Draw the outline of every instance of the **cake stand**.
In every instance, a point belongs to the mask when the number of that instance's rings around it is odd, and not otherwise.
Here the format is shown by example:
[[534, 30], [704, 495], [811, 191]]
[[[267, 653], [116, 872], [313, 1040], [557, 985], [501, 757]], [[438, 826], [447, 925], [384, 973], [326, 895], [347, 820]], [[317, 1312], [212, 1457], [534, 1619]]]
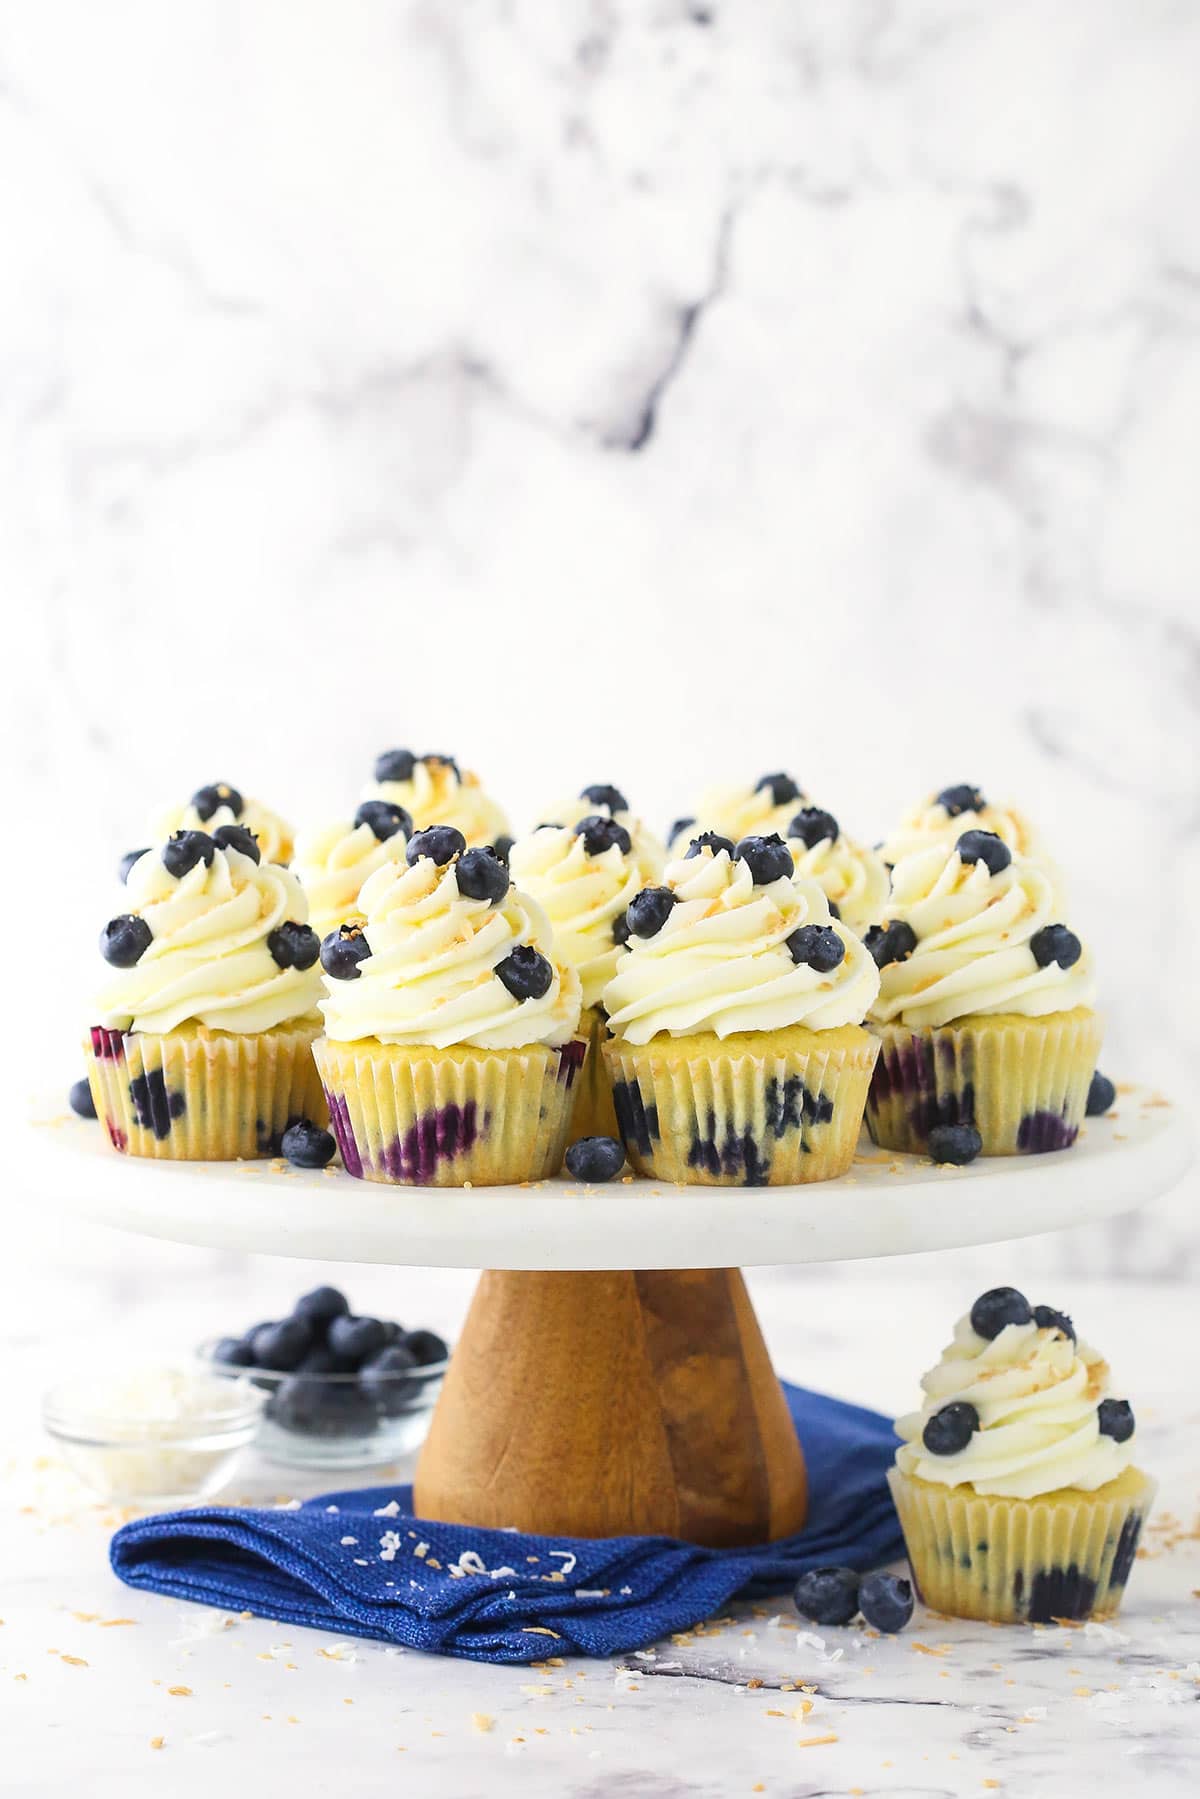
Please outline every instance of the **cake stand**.
[[280, 1162], [171, 1163], [117, 1156], [96, 1126], [47, 1109], [40, 1118], [43, 1153], [32, 1160], [38, 1196], [84, 1220], [196, 1245], [334, 1261], [483, 1268], [419, 1462], [414, 1498], [418, 1516], [558, 1535], [667, 1534], [714, 1546], [768, 1541], [800, 1529], [807, 1509], [804, 1462], [739, 1269], [746, 1265], [817, 1262], [988, 1243], [1089, 1223], [1136, 1207], [1173, 1186], [1192, 1158], [1190, 1130], [1178, 1107], [1149, 1089], [1125, 1086], [1109, 1116], [1089, 1121], [1071, 1150], [947, 1169], [862, 1144], [851, 1172], [837, 1181], [786, 1188], [676, 1187], [638, 1178], [590, 1189], [562, 1178], [525, 1187], [440, 1189], [360, 1183], [338, 1170], [300, 1171]]

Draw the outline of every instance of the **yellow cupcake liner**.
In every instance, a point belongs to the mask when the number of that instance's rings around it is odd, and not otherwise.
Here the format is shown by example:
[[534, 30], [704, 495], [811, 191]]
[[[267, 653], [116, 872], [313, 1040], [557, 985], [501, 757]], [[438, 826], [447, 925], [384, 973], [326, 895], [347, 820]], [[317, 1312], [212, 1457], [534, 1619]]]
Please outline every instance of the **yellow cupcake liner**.
[[799, 1027], [720, 1038], [710, 1033], [656, 1038], [642, 1047], [609, 1037], [603, 1044], [617, 1119], [630, 1163], [642, 1175], [676, 1183], [714, 1185], [779, 1185], [833, 1179], [849, 1168], [857, 1143], [869, 1081], [878, 1050], [877, 1040], [858, 1026], [846, 1026], [816, 1033]]
[[607, 1017], [600, 1005], [583, 1009], [579, 1032], [587, 1038], [588, 1051], [577, 1085], [577, 1096], [569, 1133], [569, 1142], [599, 1135], [618, 1138], [619, 1130], [613, 1101], [611, 1077], [603, 1053], [603, 1046], [608, 1036]]
[[559, 1049], [538, 1045], [509, 1050], [387, 1046], [371, 1038], [344, 1043], [321, 1037], [314, 1048], [344, 1166], [351, 1175], [371, 1181], [434, 1186], [495, 1185], [543, 1178], [557, 1171], [563, 1158], [586, 1043], [578, 1037]]
[[897, 1023], [871, 1026], [881, 1045], [867, 1100], [866, 1119], [874, 1141], [887, 1149], [927, 1154], [929, 1132], [936, 1124], [971, 1123], [980, 1131], [984, 1155], [1034, 1154], [1068, 1147], [1075, 1141], [1085, 1113], [1087, 1093], [1102, 1039], [1102, 1020], [1089, 1009], [1077, 1008], [1036, 1018], [1005, 1014], [971, 1016], [936, 1029], [914, 1030]]
[[1153, 1503], [1157, 1484], [1138, 1469], [1130, 1469], [1092, 1494], [1070, 1488], [1029, 1500], [979, 1496], [970, 1488], [943, 1488], [892, 1468], [888, 1479], [903, 1531], [914, 1581], [924, 1602], [937, 1611], [958, 1617], [1003, 1623], [1098, 1619], [1116, 1614], [1136, 1555], [1141, 1529]]
[[302, 1117], [325, 1127], [328, 1112], [311, 1051], [322, 1025], [316, 1012], [259, 1033], [224, 1032], [189, 1023], [169, 1033], [123, 1032], [93, 1026], [84, 1044], [89, 1082], [97, 1113], [115, 1150], [135, 1156], [177, 1160], [230, 1160], [280, 1154], [281, 1137], [288, 1124]]

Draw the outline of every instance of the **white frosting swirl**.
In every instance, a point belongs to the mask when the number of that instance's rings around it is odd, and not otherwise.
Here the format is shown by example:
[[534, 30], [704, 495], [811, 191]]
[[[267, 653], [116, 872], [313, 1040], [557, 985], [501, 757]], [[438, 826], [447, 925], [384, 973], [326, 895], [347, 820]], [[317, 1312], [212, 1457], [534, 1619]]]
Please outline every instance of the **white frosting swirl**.
[[286, 864], [291, 860], [294, 842], [292, 827], [279, 816], [253, 799], [245, 799], [240, 813], [225, 805], [219, 806], [208, 819], [202, 819], [192, 803], [175, 806], [158, 819], [152, 833], [156, 843], [164, 841], [179, 830], [198, 830], [212, 836], [222, 826], [242, 824], [255, 836], [263, 862]]
[[596, 1006], [615, 969], [620, 951], [612, 929], [638, 891], [655, 878], [655, 871], [642, 868], [633, 851], [626, 855], [616, 843], [598, 855], [589, 854], [582, 839], [573, 830], [546, 825], [514, 843], [510, 855], [510, 867], [517, 886], [540, 903], [550, 921], [559, 954], [580, 973], [584, 1007]]
[[461, 830], [469, 847], [495, 843], [499, 837], [510, 835], [510, 826], [502, 809], [484, 790], [477, 775], [469, 771], [458, 772], [450, 761], [434, 755], [415, 760], [411, 777], [407, 780], [373, 781], [362, 790], [361, 799], [383, 799], [402, 806], [412, 816], [416, 831], [435, 824], [449, 824]]
[[884, 862], [893, 866], [911, 853], [937, 845], [949, 851], [964, 831], [978, 829], [1000, 836], [1013, 852], [1048, 865], [1048, 860], [1035, 828], [1019, 810], [1011, 805], [985, 803], [978, 809], [970, 809], [952, 816], [933, 794], [907, 811], [879, 849]]
[[404, 865], [407, 839], [401, 830], [381, 842], [369, 825], [344, 822], [301, 834], [297, 839], [294, 866], [307, 894], [313, 927], [322, 938], [339, 924], [357, 915], [359, 894], [365, 881], [378, 869], [390, 863]]
[[645, 821], [626, 808], [613, 810], [606, 805], [598, 805], [578, 797], [543, 809], [537, 814], [539, 825], [550, 824], [572, 828], [587, 816], [610, 817], [629, 833], [634, 858], [643, 876], [643, 885], [659, 879], [667, 858], [667, 851], [659, 838], [650, 830]]
[[[897, 1453], [897, 1464], [904, 1473], [945, 1487], [970, 1486], [979, 1494], [1029, 1500], [1067, 1487], [1092, 1492], [1117, 1478], [1133, 1461], [1132, 1439], [1121, 1443], [1099, 1431], [1098, 1406], [1109, 1390], [1109, 1366], [1084, 1343], [1075, 1344], [1056, 1328], [1009, 1324], [991, 1341], [977, 1336], [967, 1316], [957, 1322], [953, 1341], [920, 1383], [927, 1398], [919, 1412], [897, 1419], [896, 1430], [905, 1441]], [[948, 1403], [969, 1402], [979, 1415], [979, 1426], [963, 1449], [952, 1455], [934, 1455], [923, 1446], [922, 1433], [932, 1414]]]
[[886, 915], [890, 882], [887, 868], [877, 852], [855, 842], [840, 832], [835, 841], [824, 837], [809, 849], [800, 838], [787, 838], [797, 874], [815, 880], [846, 924], [860, 936], [871, 925], [879, 922]]
[[810, 803], [803, 791], [781, 804], [775, 804], [770, 787], [753, 787], [742, 784], [721, 784], [708, 790], [698, 803], [695, 820], [670, 848], [682, 853], [688, 840], [703, 831], [714, 831], [731, 839], [736, 844], [745, 835], [768, 835], [774, 832], [786, 838], [789, 824], [798, 811]]
[[[556, 960], [550, 924], [538, 904], [511, 885], [500, 904], [463, 897], [459, 890], [453, 862], [441, 868], [423, 856], [410, 867], [387, 864], [368, 879], [358, 896], [370, 955], [359, 964], [359, 977], [345, 981], [326, 977], [326, 997], [322, 1003], [327, 1035], [338, 1042], [372, 1038], [387, 1044], [498, 1049], [565, 1044], [577, 1032], [582, 1002], [577, 971]], [[493, 971], [518, 945], [531, 945], [550, 960], [554, 975], [543, 997], [516, 1000]]]
[[969, 1015], [1009, 1012], [1032, 1017], [1093, 1005], [1095, 997], [1093, 957], [1086, 945], [1074, 966], [1038, 965], [1029, 940], [1045, 925], [1059, 921], [1055, 882], [1044, 867], [1014, 856], [1009, 865], [993, 876], [983, 862], [963, 863], [957, 851], [934, 846], [907, 857], [894, 868], [887, 918], [907, 922], [916, 934], [917, 945], [907, 959], [885, 965], [872, 1017], [880, 1022], [900, 1021], [911, 1028], [935, 1028]]
[[[776, 1030], [799, 1024], [816, 1031], [862, 1021], [875, 995], [880, 977], [871, 956], [846, 925], [832, 921], [824, 894], [815, 882], [793, 876], [755, 886], [748, 863], [705, 848], [697, 855], [668, 863], [664, 878], [677, 900], [661, 929], [651, 938], [632, 937], [603, 996], [613, 1034], [640, 1045], [663, 1033], [676, 1036], [705, 1031], [724, 1037], [739, 1032]], [[794, 962], [784, 940], [804, 924], [830, 925], [845, 946], [844, 960], [828, 974]]]
[[210, 866], [202, 860], [179, 879], [167, 872], [158, 849], [148, 850], [131, 868], [126, 885], [126, 910], [142, 918], [152, 933], [152, 941], [135, 966], [117, 971], [99, 997], [100, 1022], [108, 1028], [163, 1033], [187, 1021], [227, 1032], [256, 1033], [315, 1010], [321, 989], [319, 962], [306, 970], [278, 967], [266, 943], [270, 932], [285, 922], [306, 923], [308, 905], [297, 877], [289, 870], [265, 861], [258, 864], [236, 849], [215, 848]]

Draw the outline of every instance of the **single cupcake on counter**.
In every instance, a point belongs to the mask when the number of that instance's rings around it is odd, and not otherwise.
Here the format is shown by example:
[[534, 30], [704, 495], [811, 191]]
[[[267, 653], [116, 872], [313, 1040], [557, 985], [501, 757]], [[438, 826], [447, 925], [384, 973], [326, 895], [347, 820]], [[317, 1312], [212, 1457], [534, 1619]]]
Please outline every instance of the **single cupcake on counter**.
[[134, 1155], [170, 1159], [230, 1159], [278, 1153], [284, 1130], [300, 1118], [323, 1126], [327, 1113], [311, 1050], [320, 1029], [319, 940], [307, 923], [307, 904], [299, 882], [289, 870], [263, 860], [254, 836], [241, 824], [224, 824], [213, 831], [184, 830], [137, 858], [127, 876], [129, 909], [105, 926], [100, 947], [115, 973], [100, 998], [85, 1046], [93, 1102], [115, 1148]]
[[791, 851], [778, 834], [745, 837], [739, 844], [705, 832], [667, 865], [662, 884], [646, 887], [632, 899], [624, 918], [628, 944], [603, 995], [611, 1035], [603, 1047], [621, 1131], [631, 1165], [646, 1176], [686, 1183], [759, 1185], [821, 1180], [843, 1173], [854, 1153], [878, 1042], [861, 1025], [878, 989], [878, 970], [863, 944], [844, 923], [833, 920], [819, 885], [794, 873]]
[[584, 787], [577, 798], [542, 809], [538, 815], [542, 824], [579, 827], [583, 820], [597, 816], [610, 819], [621, 826], [631, 839], [632, 851], [647, 881], [658, 877], [666, 861], [666, 849], [642, 818], [633, 813], [623, 792], [612, 784], [598, 783]]
[[352, 821], [344, 820], [323, 829], [303, 833], [297, 838], [294, 867], [308, 897], [311, 923], [321, 939], [339, 925], [358, 916], [358, 896], [366, 880], [380, 868], [392, 862], [404, 867], [407, 842], [414, 830], [412, 817], [400, 806], [387, 800], [363, 800]]
[[[225, 781], [200, 787], [186, 804], [173, 807], [158, 819], [152, 834], [156, 843], [165, 841], [178, 831], [202, 831], [210, 835], [234, 824], [244, 826], [256, 839], [260, 855], [265, 862], [285, 865], [291, 861], [294, 844], [293, 829], [283, 819], [256, 800], [245, 798], [241, 792]], [[135, 856], [126, 857], [126, 864], [131, 864]]]
[[[601, 996], [615, 969], [625, 936], [624, 915], [635, 895], [658, 877], [662, 867], [652, 849], [639, 842], [615, 815], [597, 812], [565, 828], [546, 823], [512, 845], [510, 864], [514, 881], [544, 909], [553, 930], [557, 953], [579, 973], [583, 1008], [580, 1030], [590, 1043], [572, 1121], [571, 1137], [616, 1136], [617, 1127], [610, 1084], [600, 1048], [607, 1029]], [[627, 813], [623, 804], [615, 810]]]
[[510, 826], [502, 809], [484, 789], [477, 774], [461, 770], [453, 757], [431, 754], [418, 756], [406, 749], [385, 750], [376, 760], [373, 781], [363, 790], [362, 799], [381, 799], [399, 806], [413, 819], [417, 831], [436, 825], [449, 825], [462, 832], [468, 847], [492, 844], [504, 860], [511, 842]]
[[983, 1155], [1030, 1153], [1066, 1148], [1077, 1138], [1101, 1039], [1091, 953], [1057, 916], [1056, 883], [1046, 868], [1013, 855], [998, 834], [970, 829], [948, 853], [938, 845], [908, 855], [894, 868], [886, 921], [869, 931], [865, 940], [882, 973], [870, 1021], [882, 1044], [867, 1104], [867, 1123], [876, 1142], [887, 1148], [926, 1153], [934, 1127], [965, 1125], [977, 1131]]
[[461, 830], [441, 824], [413, 834], [405, 867], [389, 862], [369, 878], [358, 896], [363, 922], [343, 925], [322, 943], [325, 1033], [314, 1049], [344, 1166], [354, 1176], [374, 1181], [447, 1186], [510, 1183], [553, 1174], [561, 1163], [584, 1045], [578, 1034], [581, 1004], [580, 976], [557, 957], [548, 920], [537, 904], [512, 885], [507, 868], [488, 845], [468, 848]]
[[1006, 1286], [984, 1293], [955, 1328], [953, 1341], [921, 1382], [925, 1397], [921, 1410], [896, 1422], [902, 1442], [889, 1478], [917, 1587], [926, 1604], [945, 1614], [1000, 1623], [1103, 1619], [1118, 1610], [1156, 1487], [1134, 1464], [1135, 1419], [1128, 1400], [1109, 1396], [1109, 1370], [1102, 1358], [1077, 1338], [1071, 1318], [1047, 1306], [1031, 1306], [1018, 1290]]
[[806, 806], [796, 811], [787, 827], [787, 839], [797, 874], [816, 880], [825, 895], [832, 912], [860, 936], [884, 917], [888, 903], [889, 877], [887, 868], [878, 852], [844, 835], [834, 815], [818, 807]]
[[710, 789], [700, 799], [695, 814], [676, 819], [668, 835], [668, 850], [685, 847], [698, 832], [712, 831], [736, 843], [749, 834], [785, 834], [796, 811], [810, 803], [797, 782], [786, 771], [764, 775], [750, 787], [741, 783], [720, 785]]
[[1012, 805], [990, 803], [976, 786], [958, 783], [926, 797], [906, 813], [878, 849], [884, 861], [891, 867], [916, 850], [939, 846], [949, 850], [966, 830], [983, 830], [999, 836], [1012, 852], [1047, 864], [1048, 860], [1035, 828], [1025, 816]]

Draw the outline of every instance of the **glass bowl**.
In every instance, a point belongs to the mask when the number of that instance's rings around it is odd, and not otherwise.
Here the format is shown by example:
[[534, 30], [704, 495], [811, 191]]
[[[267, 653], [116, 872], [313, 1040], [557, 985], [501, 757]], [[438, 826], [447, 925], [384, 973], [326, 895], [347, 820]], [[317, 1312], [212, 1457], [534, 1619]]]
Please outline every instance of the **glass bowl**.
[[214, 1360], [215, 1339], [204, 1342], [197, 1351], [203, 1366], [218, 1378], [248, 1380], [264, 1397], [257, 1437], [257, 1451], [271, 1462], [291, 1467], [328, 1469], [366, 1466], [392, 1461], [418, 1448], [428, 1432], [431, 1415], [443, 1382], [448, 1360], [390, 1373], [374, 1372], [365, 1384], [358, 1373], [286, 1373], [264, 1369], [233, 1367]]

